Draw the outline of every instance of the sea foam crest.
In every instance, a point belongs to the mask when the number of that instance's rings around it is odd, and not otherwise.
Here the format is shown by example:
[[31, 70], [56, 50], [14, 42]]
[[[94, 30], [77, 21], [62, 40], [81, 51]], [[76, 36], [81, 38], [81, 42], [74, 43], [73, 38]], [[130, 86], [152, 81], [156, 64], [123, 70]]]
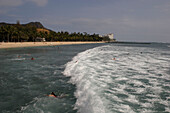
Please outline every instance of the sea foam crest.
[[95, 67], [97, 67], [95, 63], [93, 63], [91, 59], [95, 58], [95, 56], [94, 52], [98, 52], [97, 51], [96, 47], [95, 49], [91, 49], [81, 53], [74, 57], [72, 61], [68, 62], [64, 71], [64, 75], [69, 76], [71, 76], [70, 82], [77, 85], [77, 90], [75, 93], [76, 98], [77, 96], [77, 101], [75, 107], [77, 110], [78, 108], [78, 112], [85, 113], [106, 113], [105, 108], [103, 104], [104, 104], [102, 98], [98, 95], [100, 94], [100, 90], [96, 83], [97, 82], [94, 77], [95, 77], [96, 71]]
[[[131, 47], [121, 46], [107, 45], [105, 46], [97, 47], [80, 53], [72, 59], [72, 61], [68, 62], [64, 71], [64, 75], [71, 77], [70, 80], [71, 83], [76, 85], [77, 89], [75, 93], [77, 100], [75, 106], [78, 110], [78, 112], [85, 113], [98, 113], [129, 112], [133, 113], [142, 112], [163, 112], [168, 111], [169, 96], [169, 82], [170, 78], [169, 78], [170, 56], [163, 56], [160, 54], [168, 51], [157, 50], [156, 52], [154, 49], [145, 47]], [[162, 105], [161, 108], [157, 105]]]

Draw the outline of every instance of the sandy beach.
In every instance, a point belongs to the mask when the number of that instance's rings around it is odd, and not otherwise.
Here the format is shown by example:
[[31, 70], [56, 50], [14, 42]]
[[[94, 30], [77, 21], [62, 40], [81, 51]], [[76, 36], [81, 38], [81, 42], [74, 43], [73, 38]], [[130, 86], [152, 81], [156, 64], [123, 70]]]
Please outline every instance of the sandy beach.
[[28, 47], [43, 46], [52, 46], [59, 45], [63, 45], [70, 44], [68, 45], [73, 44], [83, 44], [98, 43], [105, 43], [103, 42], [89, 42], [91, 41], [87, 42], [88, 41], [84, 42], [86, 41], [82, 42], [18, 42], [14, 43], [16, 42], [11, 42], [7, 43], [3, 42], [0, 43], [0, 49], [5, 48], [15, 48]]

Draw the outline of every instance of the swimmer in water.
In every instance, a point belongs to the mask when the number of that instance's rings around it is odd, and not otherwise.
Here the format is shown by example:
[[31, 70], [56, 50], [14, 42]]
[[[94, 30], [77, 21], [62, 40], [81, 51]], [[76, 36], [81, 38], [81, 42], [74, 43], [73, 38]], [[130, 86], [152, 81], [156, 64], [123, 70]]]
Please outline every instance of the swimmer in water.
[[34, 60], [33, 56], [31, 59], [32, 60]]
[[47, 96], [51, 97], [57, 97], [54, 93], [53, 91], [50, 95]]
[[62, 98], [66, 96], [68, 96], [68, 94], [62, 94], [59, 96], [58, 96], [53, 92], [50, 94], [46, 96], [58, 98]]

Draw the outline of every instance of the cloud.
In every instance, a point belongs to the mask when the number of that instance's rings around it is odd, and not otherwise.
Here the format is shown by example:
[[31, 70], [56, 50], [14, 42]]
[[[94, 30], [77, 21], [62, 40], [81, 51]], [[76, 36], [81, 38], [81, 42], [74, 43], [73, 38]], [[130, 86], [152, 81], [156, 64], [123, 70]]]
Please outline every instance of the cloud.
[[48, 0], [0, 0], [0, 14], [3, 15], [8, 14], [8, 12], [12, 11], [16, 8], [27, 3], [32, 3], [37, 5], [37, 6], [41, 7], [45, 6], [48, 2]]
[[27, 0], [35, 3], [39, 6], [45, 6], [48, 2], [48, 0]]
[[11, 7], [12, 6], [13, 7], [18, 6], [23, 4], [23, 0], [0, 0], [0, 6], [3, 7]]
[[170, 2], [164, 2], [166, 3], [162, 3], [158, 5], [155, 5], [154, 8], [158, 9], [162, 12], [169, 13], [170, 11]]
[[36, 4], [38, 6], [45, 6], [48, 2], [48, 0], [0, 0], [0, 7], [16, 7], [24, 4], [28, 2], [32, 2]]
[[0, 9], [0, 14], [5, 14], [10, 10], [8, 9], [3, 9], [5, 10]]

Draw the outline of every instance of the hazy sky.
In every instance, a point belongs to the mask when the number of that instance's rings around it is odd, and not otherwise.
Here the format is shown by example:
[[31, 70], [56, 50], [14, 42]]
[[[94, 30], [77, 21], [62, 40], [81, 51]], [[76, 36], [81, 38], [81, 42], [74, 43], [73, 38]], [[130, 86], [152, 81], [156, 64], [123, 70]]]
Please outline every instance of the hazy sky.
[[20, 23], [27, 23], [33, 21], [38, 21], [42, 23], [46, 27], [55, 31], [60, 31], [79, 32], [96, 33], [101, 34], [114, 33], [117, 40], [126, 41], [137, 41], [166, 42], [170, 42], [170, 0], [0, 0], [0, 22], [16, 23], [17, 20], [20, 20]]

